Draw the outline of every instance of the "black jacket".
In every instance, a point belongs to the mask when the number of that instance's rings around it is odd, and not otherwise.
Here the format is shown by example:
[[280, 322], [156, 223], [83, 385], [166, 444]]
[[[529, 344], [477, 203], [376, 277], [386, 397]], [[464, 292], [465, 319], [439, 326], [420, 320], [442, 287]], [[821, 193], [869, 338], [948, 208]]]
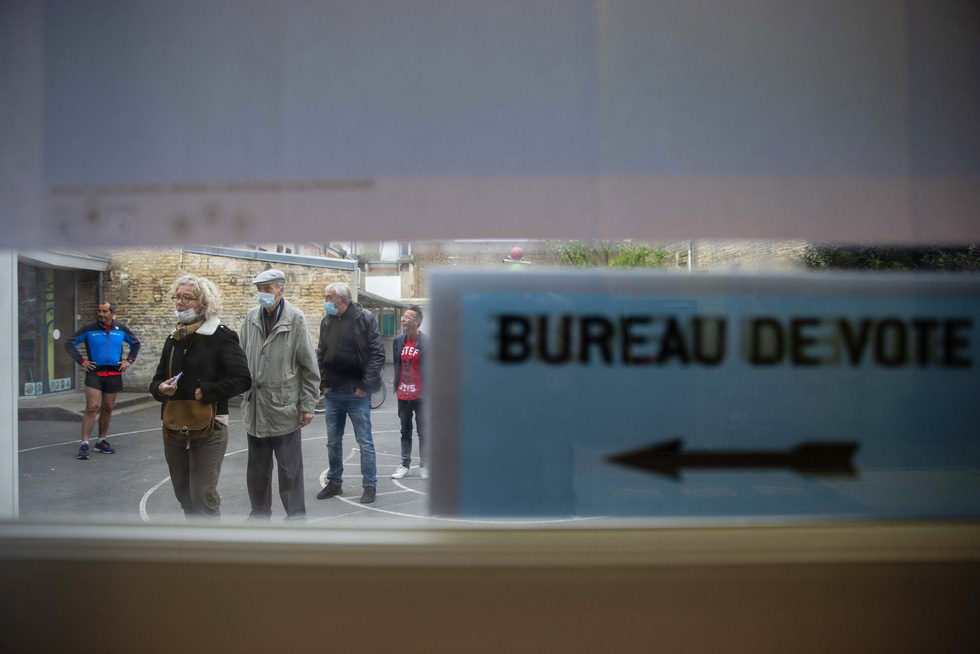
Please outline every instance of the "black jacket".
[[[403, 332], [395, 337], [392, 348], [394, 369], [393, 389], [397, 395], [402, 373], [401, 360], [401, 352], [407, 339], [407, 335]], [[424, 354], [427, 347], [427, 338], [423, 332], [419, 331], [416, 348], [419, 353], [419, 359], [420, 367], [424, 367]]]
[[[150, 385], [150, 393], [160, 402], [169, 398], [158, 393], [159, 384], [182, 371], [183, 375], [177, 383], [177, 390], [171, 399], [194, 399], [195, 388], [201, 387], [204, 402], [217, 403], [217, 415], [228, 414], [228, 399], [240, 395], [251, 388], [251, 378], [246, 358], [240, 346], [237, 334], [213, 318], [205, 323], [196, 333], [178, 342], [169, 336], [166, 340], [158, 367]], [[171, 353], [173, 352], [172, 376], [168, 369]]]
[[[369, 393], [377, 392], [382, 386], [381, 372], [385, 359], [385, 353], [379, 329], [374, 314], [357, 303], [352, 303], [347, 311], [357, 311], [353, 332], [354, 347], [361, 370], [361, 378], [357, 387]], [[326, 315], [321, 321], [317, 355], [321, 379], [321, 388], [331, 386], [326, 382], [327, 376], [326, 372], [328, 364], [324, 362], [328, 325], [339, 322], [341, 317]]]

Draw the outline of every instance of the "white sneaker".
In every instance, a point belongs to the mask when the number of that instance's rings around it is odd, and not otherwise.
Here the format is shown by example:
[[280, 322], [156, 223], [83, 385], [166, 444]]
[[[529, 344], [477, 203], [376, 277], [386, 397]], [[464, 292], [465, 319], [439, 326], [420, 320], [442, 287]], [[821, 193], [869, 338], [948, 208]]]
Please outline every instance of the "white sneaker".
[[410, 467], [403, 466], [399, 466], [397, 470], [391, 476], [391, 478], [396, 479], [400, 479], [411, 475], [411, 471]]
[[428, 468], [423, 467], [419, 470], [421, 470], [421, 478], [424, 479], [428, 479], [429, 475]]

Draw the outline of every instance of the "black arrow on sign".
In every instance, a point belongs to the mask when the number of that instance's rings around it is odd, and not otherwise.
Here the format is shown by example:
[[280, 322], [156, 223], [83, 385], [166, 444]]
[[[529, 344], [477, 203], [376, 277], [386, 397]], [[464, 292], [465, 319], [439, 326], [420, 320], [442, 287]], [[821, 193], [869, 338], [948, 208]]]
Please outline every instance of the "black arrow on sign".
[[707, 469], [790, 469], [806, 475], [856, 476], [857, 472], [851, 460], [860, 446], [854, 442], [806, 442], [786, 451], [682, 451], [682, 439], [676, 439], [640, 449], [609, 456], [611, 462], [679, 479], [681, 470], [686, 468]]

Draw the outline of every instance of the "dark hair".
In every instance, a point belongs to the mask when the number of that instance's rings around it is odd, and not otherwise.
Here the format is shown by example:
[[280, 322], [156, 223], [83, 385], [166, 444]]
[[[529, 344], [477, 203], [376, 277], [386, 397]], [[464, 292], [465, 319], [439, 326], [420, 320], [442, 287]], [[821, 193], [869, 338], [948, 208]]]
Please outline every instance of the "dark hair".
[[420, 306], [416, 304], [412, 304], [407, 309], [414, 312], [419, 323], [421, 323], [423, 319], [423, 313]]
[[109, 305], [110, 313], [115, 314], [116, 312], [116, 305], [114, 302], [104, 301], [99, 303], [99, 306], [105, 305], [105, 304]]

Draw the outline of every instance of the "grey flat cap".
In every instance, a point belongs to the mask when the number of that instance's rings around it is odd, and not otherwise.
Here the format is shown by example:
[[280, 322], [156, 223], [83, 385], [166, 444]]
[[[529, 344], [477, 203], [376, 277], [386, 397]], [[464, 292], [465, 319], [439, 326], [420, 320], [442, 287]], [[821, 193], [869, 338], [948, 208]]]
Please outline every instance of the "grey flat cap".
[[285, 283], [285, 276], [282, 271], [275, 269], [269, 269], [257, 275], [252, 282], [253, 285], [264, 284], [274, 282], [278, 282]]

